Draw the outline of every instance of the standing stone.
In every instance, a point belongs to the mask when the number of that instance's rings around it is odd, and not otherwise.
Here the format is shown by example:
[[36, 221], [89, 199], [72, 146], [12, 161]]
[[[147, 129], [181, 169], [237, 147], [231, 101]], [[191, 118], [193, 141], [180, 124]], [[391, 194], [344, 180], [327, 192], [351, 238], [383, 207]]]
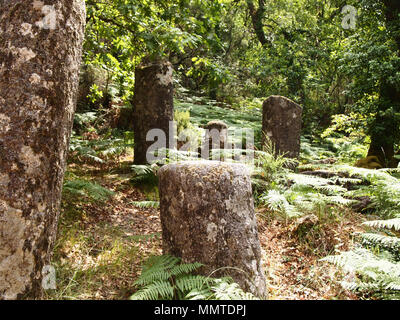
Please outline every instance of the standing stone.
[[146, 137], [149, 131], [153, 129], [160, 129], [165, 133], [166, 143], [168, 143], [170, 138], [169, 129], [170, 122], [172, 122], [174, 113], [173, 96], [173, 68], [170, 62], [164, 61], [160, 62], [143, 63], [136, 68], [135, 73], [135, 92], [133, 105], [134, 109], [134, 137], [135, 141], [134, 154], [134, 160], [135, 164], [147, 164], [146, 154], [149, 148], [155, 141], [146, 141]]
[[[245, 290], [261, 297], [266, 296], [266, 284], [261, 262], [261, 251], [254, 210], [254, 204], [250, 177], [247, 167], [241, 164], [235, 164], [212, 161], [196, 161], [164, 166], [159, 170], [159, 184], [161, 207], [161, 218], [163, 233], [163, 253], [181, 257], [185, 263], [199, 262], [205, 265], [200, 271], [203, 275], [218, 277], [229, 275]], [[223, 268], [214, 273], [218, 268]]]
[[227, 145], [228, 139], [228, 125], [221, 121], [210, 121], [204, 128], [206, 131], [204, 140], [201, 153], [203, 159], [209, 160], [212, 154], [212, 150], [221, 149], [223, 150]]
[[[28, 0], [0, 0], [0, 300], [5, 299], [40, 298], [42, 294], [42, 282], [44, 275], [48, 275], [51, 254], [56, 236], [62, 186], [69, 142], [76, 102], [85, 18], [85, 4], [83, 0], [36, 1]], [[52, 281], [43, 283], [51, 285]]]
[[279, 96], [270, 96], [263, 105], [263, 146], [265, 142], [265, 136], [269, 137], [274, 145], [277, 153], [284, 154], [290, 158], [297, 159], [300, 154], [300, 143], [302, 124], [302, 107], [287, 98]]

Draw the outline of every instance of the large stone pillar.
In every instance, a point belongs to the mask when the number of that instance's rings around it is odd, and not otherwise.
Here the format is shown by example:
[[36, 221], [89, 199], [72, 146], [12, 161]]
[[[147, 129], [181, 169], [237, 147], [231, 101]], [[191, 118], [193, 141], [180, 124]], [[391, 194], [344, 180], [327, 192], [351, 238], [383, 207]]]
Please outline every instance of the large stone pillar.
[[300, 154], [300, 143], [302, 124], [302, 107], [287, 98], [280, 96], [271, 96], [263, 103], [263, 124], [262, 129], [264, 134], [262, 141], [264, 146], [266, 138], [264, 137], [269, 137], [275, 146], [277, 152], [285, 155], [290, 158], [297, 159]]
[[229, 275], [245, 290], [261, 297], [266, 295], [266, 286], [264, 274], [261, 263], [261, 251], [254, 211], [254, 206], [250, 176], [247, 167], [241, 164], [231, 164], [213, 161], [195, 161], [163, 166], [159, 172], [159, 185], [161, 205], [161, 217], [163, 233], [163, 247], [164, 253], [180, 257], [187, 263], [199, 262], [205, 265], [200, 272], [205, 275], [220, 276]]
[[161, 129], [165, 134], [165, 147], [167, 147], [170, 139], [169, 131], [169, 125], [173, 120], [174, 111], [173, 102], [173, 69], [171, 63], [164, 61], [159, 62], [143, 63], [136, 68], [135, 73], [135, 89], [133, 105], [134, 109], [134, 160], [135, 164], [147, 164], [146, 154], [149, 148], [155, 141], [146, 141], [147, 134], [153, 129]]

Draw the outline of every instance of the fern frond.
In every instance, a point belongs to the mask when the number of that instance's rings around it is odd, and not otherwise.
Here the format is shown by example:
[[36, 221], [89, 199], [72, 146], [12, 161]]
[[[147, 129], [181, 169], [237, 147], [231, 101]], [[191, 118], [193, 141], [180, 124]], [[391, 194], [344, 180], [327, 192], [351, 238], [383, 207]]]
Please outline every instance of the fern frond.
[[204, 286], [208, 286], [209, 283], [213, 281], [213, 279], [209, 278], [199, 275], [188, 275], [180, 277], [176, 280], [176, 285], [182, 292], [186, 292], [196, 290], [200, 291], [205, 289]]
[[73, 196], [77, 196], [86, 197], [92, 200], [102, 202], [106, 201], [113, 197], [115, 193], [114, 192], [103, 187], [97, 183], [81, 179], [77, 179], [64, 181], [63, 192], [69, 194]]
[[347, 173], [352, 177], [360, 177], [371, 182], [381, 181], [385, 181], [394, 183], [398, 182], [398, 180], [389, 174], [387, 171], [383, 170], [374, 170], [349, 166], [338, 166], [334, 168], [339, 172]]
[[397, 231], [400, 231], [400, 218], [395, 218], [397, 219], [381, 220], [371, 221], [363, 223], [363, 225], [364, 225], [374, 228], [386, 229], [391, 230], [393, 229]]
[[236, 283], [233, 283], [231, 279], [223, 278], [225, 279], [217, 279], [214, 286], [212, 286], [212, 289], [214, 293], [217, 300], [257, 300], [257, 298], [253, 295], [249, 293], [244, 292]]
[[188, 274], [193, 272], [203, 266], [203, 264], [197, 263], [194, 263], [190, 264], [182, 264], [176, 265], [172, 268], [170, 270], [171, 275], [174, 276], [179, 276], [183, 274]]
[[132, 204], [132, 205], [138, 208], [159, 208], [160, 204], [160, 202], [158, 201], [135, 201], [130, 203]]
[[279, 192], [275, 190], [271, 190], [265, 195], [260, 197], [261, 202], [266, 205], [271, 210], [275, 212], [280, 213], [290, 218], [301, 216], [301, 213], [296, 210], [296, 207], [290, 204], [284, 195]]
[[203, 265], [199, 263], [182, 264], [181, 259], [170, 256], [156, 256], [148, 259], [142, 269], [142, 273], [135, 285], [143, 287], [132, 296], [131, 299], [138, 300], [148, 300], [165, 299], [182, 298], [195, 300], [202, 299], [224, 299], [247, 300], [254, 299], [254, 296], [241, 290], [240, 287], [229, 278], [216, 279], [199, 275], [190, 275]]
[[372, 233], [366, 233], [361, 235], [362, 239], [374, 245], [379, 245], [385, 248], [396, 249], [400, 249], [400, 238], [381, 235]]
[[213, 294], [208, 287], [207, 289], [197, 290], [199, 289], [194, 289], [189, 292], [185, 297], [185, 299], [192, 300], [209, 300], [213, 295]]
[[136, 185], [139, 184], [149, 183], [150, 184], [157, 185], [158, 183], [158, 178], [156, 172], [156, 166], [146, 165], [135, 165], [131, 166], [131, 168], [134, 176], [135, 177], [131, 178], [131, 182]]
[[172, 285], [171, 285], [169, 281], [165, 281], [155, 280], [154, 282], [148, 285], [131, 296], [130, 300], [165, 300], [172, 299], [174, 295], [174, 289]]
[[142, 273], [138, 280], [133, 284], [141, 286], [150, 284], [156, 281], [164, 281], [170, 278], [171, 274], [169, 270], [175, 266], [180, 262], [180, 259], [171, 256], [166, 255], [162, 256], [158, 256], [150, 257], [145, 264], [142, 269]]

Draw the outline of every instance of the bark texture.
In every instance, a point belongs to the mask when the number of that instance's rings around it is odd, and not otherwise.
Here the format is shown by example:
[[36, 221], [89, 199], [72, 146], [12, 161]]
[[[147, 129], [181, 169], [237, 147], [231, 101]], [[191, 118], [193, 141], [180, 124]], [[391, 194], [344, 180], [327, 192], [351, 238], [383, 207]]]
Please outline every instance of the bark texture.
[[[219, 276], [230, 275], [243, 289], [259, 296], [266, 296], [266, 286], [264, 274], [261, 262], [261, 250], [254, 210], [254, 206], [250, 176], [247, 167], [241, 164], [231, 164], [213, 161], [196, 161], [164, 166], [159, 172], [159, 185], [161, 204], [161, 218], [163, 233], [163, 247], [164, 253], [180, 257], [187, 263], [199, 262], [205, 265], [200, 272], [205, 275]], [[218, 268], [225, 268], [214, 273]]]
[[174, 114], [173, 97], [173, 69], [171, 63], [165, 61], [159, 62], [145, 63], [138, 66], [135, 71], [135, 92], [133, 104], [134, 108], [134, 135], [135, 139], [134, 156], [134, 160], [135, 164], [147, 164], [146, 154], [148, 149], [154, 142], [150, 141], [146, 141], [146, 137], [149, 131], [153, 129], [160, 129], [164, 131], [166, 135], [167, 143], [169, 140], [169, 124], [173, 119]]
[[287, 98], [279, 96], [271, 96], [263, 103], [263, 145], [267, 137], [269, 137], [275, 146], [276, 152], [287, 155], [287, 157], [297, 159], [300, 154], [300, 143], [302, 124], [302, 107]]
[[66, 161], [66, 157], [74, 112], [85, 20], [85, 6], [83, 0], [42, 1], [20, 0], [0, 0], [0, 299], [40, 298], [42, 291], [42, 270], [49, 262], [56, 234], [62, 185]]

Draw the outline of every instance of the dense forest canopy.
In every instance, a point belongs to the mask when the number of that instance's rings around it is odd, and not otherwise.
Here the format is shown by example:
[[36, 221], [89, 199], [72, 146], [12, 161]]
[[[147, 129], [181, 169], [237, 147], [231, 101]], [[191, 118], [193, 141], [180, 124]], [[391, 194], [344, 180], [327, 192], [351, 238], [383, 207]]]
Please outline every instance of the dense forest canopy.
[[[377, 155], [382, 162], [393, 165], [394, 150], [398, 140], [399, 96], [398, 91], [399, 77], [399, 22], [396, 13], [399, 9], [396, 1], [315, 1], [309, 0], [287, 1], [228, 1], [87, 1], [87, 25], [85, 49], [85, 66], [98, 66], [107, 72], [107, 88], [102, 88], [103, 99], [107, 99], [110, 90], [115, 90], [121, 98], [129, 100], [129, 96], [133, 94], [134, 68], [143, 58], [152, 59], [166, 56], [173, 64], [181, 85], [195, 91], [206, 94], [214, 99], [236, 105], [250, 97], [266, 97], [272, 94], [279, 94], [289, 97], [303, 106], [305, 110], [305, 133], [319, 133], [331, 125], [332, 116], [340, 114], [346, 115], [348, 121], [339, 125], [351, 125], [353, 130], [362, 130], [371, 141], [370, 155]], [[99, 94], [95, 86], [92, 94]]]

